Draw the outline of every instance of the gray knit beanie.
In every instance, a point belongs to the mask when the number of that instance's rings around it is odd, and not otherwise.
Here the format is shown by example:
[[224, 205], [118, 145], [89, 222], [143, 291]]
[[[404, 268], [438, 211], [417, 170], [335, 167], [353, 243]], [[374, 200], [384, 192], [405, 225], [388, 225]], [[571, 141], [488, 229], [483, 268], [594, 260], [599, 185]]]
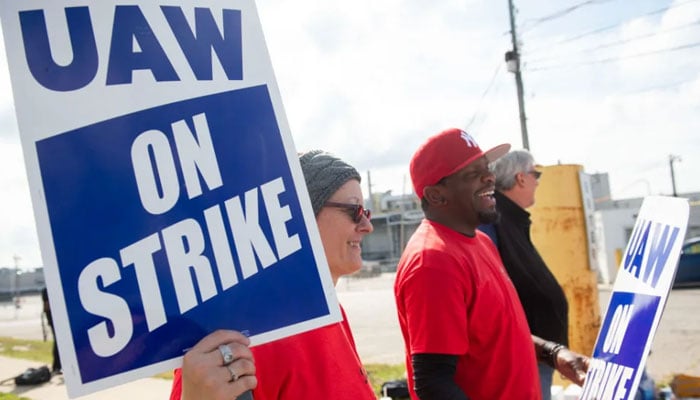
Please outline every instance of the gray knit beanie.
[[314, 215], [318, 215], [321, 209], [331, 196], [343, 185], [349, 180], [354, 179], [361, 182], [361, 177], [356, 169], [330, 153], [319, 150], [314, 150], [300, 154], [299, 159], [313, 208]]

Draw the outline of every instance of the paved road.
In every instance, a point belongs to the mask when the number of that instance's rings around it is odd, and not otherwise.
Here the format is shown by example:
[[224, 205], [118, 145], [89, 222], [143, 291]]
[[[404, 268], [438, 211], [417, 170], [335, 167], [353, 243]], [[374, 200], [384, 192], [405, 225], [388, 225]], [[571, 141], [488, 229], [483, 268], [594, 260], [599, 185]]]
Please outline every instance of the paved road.
[[[361, 358], [366, 363], [387, 363], [398, 364], [403, 362], [403, 345], [396, 315], [393, 294], [394, 274], [385, 274], [372, 278], [341, 278], [337, 287], [338, 297], [346, 311], [353, 330]], [[647, 362], [648, 371], [656, 381], [666, 381], [677, 372], [700, 376], [700, 293], [700, 289], [683, 289], [672, 291], [657, 332], [651, 354]], [[38, 295], [23, 297], [22, 306], [19, 310], [7, 303], [0, 304], [0, 335], [42, 340], [41, 319], [41, 302]], [[601, 288], [599, 295], [603, 316], [608, 303], [609, 290]]]
[[[366, 279], [343, 278], [339, 281], [337, 289], [339, 299], [346, 311], [354, 333], [360, 355], [364, 362], [403, 363], [403, 345], [395, 310], [393, 295], [394, 274], [383, 274], [379, 277]], [[647, 361], [648, 372], [658, 382], [668, 382], [673, 375], [680, 373], [700, 376], [700, 296], [700, 288], [696, 289], [677, 289], [672, 291], [668, 300], [653, 343], [652, 352]], [[605, 314], [609, 300], [610, 290], [602, 287], [599, 291], [599, 302], [601, 306], [601, 315]]]
[[[42, 340], [43, 336], [41, 327], [42, 307], [41, 297], [38, 295], [21, 296], [19, 309], [11, 303], [5, 302], [0, 303], [0, 336], [6, 336], [27, 339]], [[50, 339], [50, 329], [47, 325], [47, 332]]]
[[672, 290], [654, 340], [651, 353], [647, 361], [648, 372], [658, 381], [667, 381], [675, 374], [684, 373], [700, 377], [700, 316], [700, 289], [678, 289]]

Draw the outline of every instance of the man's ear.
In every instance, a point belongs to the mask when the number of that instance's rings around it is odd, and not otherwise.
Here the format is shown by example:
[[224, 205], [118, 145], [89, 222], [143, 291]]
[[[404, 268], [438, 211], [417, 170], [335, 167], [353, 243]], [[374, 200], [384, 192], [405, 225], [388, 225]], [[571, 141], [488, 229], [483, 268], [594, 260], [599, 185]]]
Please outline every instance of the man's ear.
[[439, 207], [445, 205], [447, 201], [445, 197], [438, 186], [428, 186], [424, 188], [423, 193], [424, 197], [429, 204], [433, 206]]
[[525, 173], [521, 172], [517, 172], [519, 173], [516, 173], [515, 178], [516, 184], [519, 186], [523, 186], [525, 183]]

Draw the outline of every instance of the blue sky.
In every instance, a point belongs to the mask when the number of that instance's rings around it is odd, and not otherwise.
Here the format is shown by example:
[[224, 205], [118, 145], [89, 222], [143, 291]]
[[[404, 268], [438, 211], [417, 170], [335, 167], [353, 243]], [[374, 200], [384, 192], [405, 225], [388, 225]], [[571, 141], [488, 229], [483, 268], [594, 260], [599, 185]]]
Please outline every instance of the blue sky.
[[[257, 6], [294, 141], [298, 150], [321, 148], [335, 153], [357, 166], [363, 174], [372, 172], [373, 191], [410, 192], [407, 164], [412, 153], [425, 137], [450, 126], [465, 128], [486, 148], [506, 141], [522, 148], [514, 76], [505, 69], [504, 53], [511, 48], [507, 1], [448, 0], [433, 2], [417, 0], [295, 2], [286, 0], [267, 0]], [[522, 48], [525, 101], [531, 151], [540, 164], [581, 164], [588, 173], [608, 172], [614, 198], [671, 193], [669, 154], [682, 159], [674, 165], [678, 192], [699, 191], [700, 145], [700, 0], [653, 1], [597, 0], [572, 0], [560, 1], [514, 0], [517, 8], [516, 20]], [[41, 265], [27, 180], [11, 95], [7, 62], [0, 58], [0, 161], [2, 196], [0, 207], [0, 267], [13, 265], [12, 255], [20, 255], [20, 266], [31, 267]]]

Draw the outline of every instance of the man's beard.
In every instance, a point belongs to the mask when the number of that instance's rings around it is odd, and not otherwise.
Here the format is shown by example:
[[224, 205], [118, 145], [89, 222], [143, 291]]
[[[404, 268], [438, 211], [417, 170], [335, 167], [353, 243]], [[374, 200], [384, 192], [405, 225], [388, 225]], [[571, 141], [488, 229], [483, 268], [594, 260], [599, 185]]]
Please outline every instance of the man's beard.
[[494, 223], [499, 221], [500, 217], [500, 213], [495, 209], [491, 211], [479, 211], [478, 214], [479, 222], [482, 224], [489, 224]]

